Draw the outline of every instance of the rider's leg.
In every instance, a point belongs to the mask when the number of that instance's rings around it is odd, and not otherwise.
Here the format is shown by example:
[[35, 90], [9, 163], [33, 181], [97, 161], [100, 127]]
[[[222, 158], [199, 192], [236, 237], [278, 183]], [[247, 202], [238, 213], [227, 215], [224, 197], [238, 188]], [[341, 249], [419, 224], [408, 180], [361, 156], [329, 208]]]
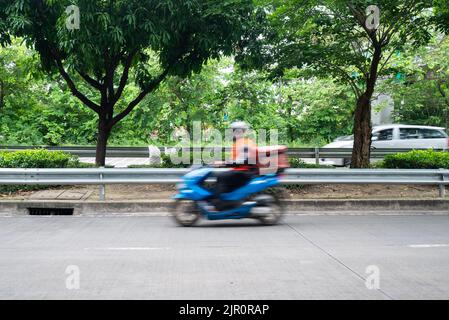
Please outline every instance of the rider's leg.
[[[226, 206], [224, 202], [220, 200], [220, 195], [233, 192], [243, 187], [249, 183], [254, 176], [254, 173], [250, 171], [245, 171], [233, 170], [231, 171], [223, 172], [217, 175], [217, 183], [215, 191], [215, 197], [210, 202], [219, 210], [223, 209]], [[212, 211], [213, 211], [213, 208], [208, 208]]]

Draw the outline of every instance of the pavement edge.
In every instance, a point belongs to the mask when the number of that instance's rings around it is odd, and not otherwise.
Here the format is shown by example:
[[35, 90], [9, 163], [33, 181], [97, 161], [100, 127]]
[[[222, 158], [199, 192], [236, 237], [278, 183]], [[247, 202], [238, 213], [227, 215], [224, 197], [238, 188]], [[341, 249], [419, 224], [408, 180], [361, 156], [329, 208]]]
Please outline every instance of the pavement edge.
[[[288, 213], [300, 214], [306, 212], [319, 214], [323, 212], [349, 212], [363, 214], [370, 214], [378, 212], [390, 212], [393, 214], [400, 214], [401, 212], [440, 213], [445, 213], [449, 214], [449, 199], [348, 199], [296, 199], [294, 200], [285, 200], [284, 204]], [[105, 215], [124, 214], [129, 215], [146, 213], [147, 214], [168, 212], [173, 202], [172, 200], [121, 201], [87, 201], [29, 200], [15, 201], [17, 200], [7, 200], [5, 201], [0, 201], [0, 215], [29, 215], [28, 208], [67, 208], [74, 209], [74, 215]]]

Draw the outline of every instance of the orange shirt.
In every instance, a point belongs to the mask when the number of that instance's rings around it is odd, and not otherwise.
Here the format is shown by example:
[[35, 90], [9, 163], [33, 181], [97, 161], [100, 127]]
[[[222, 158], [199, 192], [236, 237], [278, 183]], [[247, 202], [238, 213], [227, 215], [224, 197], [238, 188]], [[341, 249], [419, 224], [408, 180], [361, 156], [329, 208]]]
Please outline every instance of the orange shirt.
[[245, 170], [253, 166], [257, 166], [257, 146], [251, 139], [247, 138], [241, 138], [237, 139], [232, 148], [231, 155], [231, 159], [236, 166], [242, 170]]

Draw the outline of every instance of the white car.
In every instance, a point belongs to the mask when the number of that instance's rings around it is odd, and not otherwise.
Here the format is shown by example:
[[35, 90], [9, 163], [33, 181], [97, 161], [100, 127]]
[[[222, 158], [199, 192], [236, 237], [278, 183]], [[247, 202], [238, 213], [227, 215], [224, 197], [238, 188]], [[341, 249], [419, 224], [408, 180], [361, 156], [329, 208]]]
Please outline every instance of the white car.
[[[444, 128], [427, 126], [411, 125], [405, 125], [394, 124], [388, 125], [373, 127], [372, 148], [377, 148], [384, 149], [388, 148], [395, 149], [441, 149], [445, 150], [449, 148], [449, 137]], [[353, 148], [353, 136], [339, 137], [333, 142], [323, 147], [324, 148]], [[320, 164], [326, 165], [343, 166], [348, 165], [351, 159], [320, 159]]]

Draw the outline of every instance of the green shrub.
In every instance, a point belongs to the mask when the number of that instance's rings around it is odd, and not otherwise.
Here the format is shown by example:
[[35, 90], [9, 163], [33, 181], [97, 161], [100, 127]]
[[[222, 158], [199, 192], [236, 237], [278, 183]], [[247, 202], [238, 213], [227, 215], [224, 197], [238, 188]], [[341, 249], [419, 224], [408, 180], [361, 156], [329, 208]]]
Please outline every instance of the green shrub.
[[[33, 150], [26, 150], [14, 152], [0, 152], [0, 168], [83, 168], [94, 167], [94, 165], [79, 162], [79, 159], [71, 154], [59, 151], [50, 151], [43, 149], [37, 149]], [[49, 186], [30, 186], [8, 185], [0, 185], [0, 192], [9, 192], [24, 191], [45, 189]]]
[[171, 160], [169, 155], [162, 154], [161, 159], [161, 164], [157, 165], [158, 164], [148, 165], [131, 165], [127, 167], [130, 168], [187, 168], [191, 167], [192, 164], [176, 164], [178, 165], [173, 164]]
[[188, 168], [192, 166], [193, 162], [193, 153], [190, 153], [190, 164], [185, 164], [181, 163], [179, 164], [175, 164], [173, 163], [169, 154], [165, 154], [161, 155], [162, 163], [160, 167], [163, 168]]
[[289, 158], [290, 166], [291, 168], [300, 169], [332, 169], [336, 167], [323, 165], [309, 164], [298, 158]]
[[449, 169], [449, 153], [445, 152], [430, 150], [415, 150], [405, 153], [400, 153], [386, 156], [384, 159], [377, 167], [381, 168], [398, 169]]
[[[67, 168], [82, 168], [80, 169], [89, 168], [97, 168], [95, 164], [93, 163], [89, 163], [79, 162], [78, 158], [73, 160], [69, 161]], [[114, 168], [114, 166], [105, 166], [105, 168]]]
[[[174, 164], [171, 159], [171, 156], [167, 154], [162, 154], [161, 157], [162, 163], [159, 165], [131, 165], [127, 167], [130, 168], [190, 168], [193, 164], [194, 157], [194, 153], [190, 153], [190, 164], [182, 164], [184, 163], [178, 164]], [[201, 159], [201, 154], [200, 154], [196, 156], [199, 157], [197, 158]], [[179, 157], [181, 156], [180, 154]]]
[[370, 162], [369, 169], [385, 169], [384, 161], [382, 160], [383, 161], [378, 161], [371, 163]]
[[28, 150], [13, 152], [0, 152], [0, 168], [65, 168], [69, 165], [76, 165], [78, 160], [71, 155], [70, 154], [58, 151], [53, 152], [43, 149], [39, 149], [35, 150]]
[[[192, 166], [193, 160], [193, 156], [191, 156], [191, 164], [180, 164], [176, 165], [172, 163], [170, 156], [165, 154], [161, 156], [162, 160], [161, 165], [132, 165], [127, 168], [188, 168]], [[305, 163], [303, 160], [296, 158], [290, 158], [289, 160], [291, 168], [295, 168], [314, 169], [318, 168], [325, 169], [335, 168], [336, 167], [330, 166], [310, 164]]]

